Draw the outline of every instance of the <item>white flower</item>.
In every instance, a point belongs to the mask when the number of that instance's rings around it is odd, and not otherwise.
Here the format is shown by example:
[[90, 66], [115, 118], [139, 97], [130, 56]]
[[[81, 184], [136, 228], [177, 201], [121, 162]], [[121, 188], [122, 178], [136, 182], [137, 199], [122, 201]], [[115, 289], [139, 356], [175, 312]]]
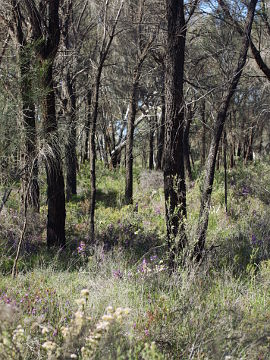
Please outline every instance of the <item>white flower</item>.
[[98, 331], [107, 330], [110, 324], [108, 321], [103, 321], [99, 322], [96, 326], [96, 330]]
[[113, 307], [112, 306], [108, 306], [106, 309], [107, 314], [108, 313], [112, 313], [113, 311]]
[[90, 296], [88, 295], [90, 294], [88, 289], [82, 289], [81, 292], [81, 296], [86, 297]]
[[106, 314], [102, 316], [102, 320], [107, 321], [111, 321], [115, 318], [113, 316], [109, 314], [109, 315]]
[[50, 341], [46, 341], [42, 346], [44, 349], [50, 352], [54, 351], [55, 350], [57, 346], [54, 342]]
[[85, 306], [86, 305], [86, 301], [85, 298], [79, 298], [81, 299], [76, 299], [75, 301], [78, 306]]
[[67, 327], [62, 327], [61, 329], [63, 337], [67, 337], [67, 336], [69, 332], [69, 328]]
[[49, 329], [47, 327], [43, 327], [42, 330], [42, 334], [46, 334], [49, 333]]
[[76, 354], [71, 354], [70, 357], [72, 359], [77, 359], [78, 358]]

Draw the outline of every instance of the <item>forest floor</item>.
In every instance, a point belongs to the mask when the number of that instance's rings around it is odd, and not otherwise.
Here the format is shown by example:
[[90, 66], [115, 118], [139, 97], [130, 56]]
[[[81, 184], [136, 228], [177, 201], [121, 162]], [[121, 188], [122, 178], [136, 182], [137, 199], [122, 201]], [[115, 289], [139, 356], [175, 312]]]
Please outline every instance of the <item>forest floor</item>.
[[[98, 165], [98, 198], [96, 214], [96, 244], [89, 245], [88, 237], [89, 229], [88, 217], [89, 201], [89, 166], [81, 168], [78, 181], [78, 194], [67, 205], [67, 249], [62, 250], [46, 250], [46, 189], [44, 184], [42, 191], [42, 205], [40, 215], [28, 214], [28, 225], [22, 253], [18, 265], [18, 276], [14, 279], [10, 276], [17, 244], [23, 225], [18, 192], [14, 191], [1, 214], [0, 239], [0, 359], [7, 359], [82, 359], [227, 359], [270, 359], [270, 159], [244, 166], [240, 163], [228, 173], [228, 213], [224, 210], [224, 174], [222, 169], [216, 173], [207, 240], [208, 251], [201, 267], [186, 263], [172, 274], [166, 268], [166, 246], [162, 173], [135, 168], [134, 183], [134, 206], [123, 206], [124, 178], [124, 169], [110, 170]], [[188, 185], [188, 213], [186, 226], [190, 247], [194, 242], [196, 225], [199, 211], [200, 193], [203, 177], [198, 177]]]

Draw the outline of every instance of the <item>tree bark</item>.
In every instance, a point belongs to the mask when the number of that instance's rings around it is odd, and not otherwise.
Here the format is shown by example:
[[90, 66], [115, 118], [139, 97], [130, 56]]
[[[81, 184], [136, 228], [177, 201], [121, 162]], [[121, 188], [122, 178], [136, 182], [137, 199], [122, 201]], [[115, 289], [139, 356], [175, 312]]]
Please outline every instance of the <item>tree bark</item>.
[[170, 254], [170, 266], [173, 267], [177, 260], [178, 255], [185, 248], [187, 241], [185, 231], [184, 223], [186, 215], [186, 190], [184, 164], [183, 133], [184, 131], [184, 110], [183, 87], [185, 45], [186, 31], [186, 27], [184, 15], [184, 4], [183, 0], [167, 0], [166, 3], [168, 28], [167, 43], [167, 52], [165, 76], [165, 133], [164, 156], [163, 168], [164, 174], [164, 184], [166, 215], [167, 235]]
[[100, 87], [101, 75], [103, 66], [103, 62], [97, 70], [96, 82], [94, 89], [94, 96], [93, 113], [91, 118], [90, 127], [90, 182], [91, 186], [90, 193], [90, 207], [89, 211], [90, 215], [90, 241], [93, 243], [95, 240], [95, 217], [96, 195], [96, 129], [98, 113], [99, 99], [99, 91]]
[[201, 158], [201, 168], [203, 168], [205, 164], [206, 154], [206, 118], [205, 114], [206, 108], [206, 104], [205, 99], [202, 100], [201, 111], [202, 131], [202, 138]]
[[[150, 122], [149, 139], [149, 170], [153, 170], [154, 166], [154, 131], [152, 118], [150, 118]], [[155, 114], [155, 119], [157, 116], [157, 114]]]
[[165, 84], [164, 73], [163, 75], [163, 82], [161, 100], [161, 114], [159, 128], [157, 132], [157, 155], [156, 166], [156, 170], [161, 170], [162, 168], [162, 161], [164, 145], [165, 131]]
[[83, 162], [89, 160], [89, 136], [90, 132], [91, 116], [91, 108], [92, 96], [92, 92], [90, 89], [87, 94], [87, 107], [86, 105], [87, 111], [87, 115], [85, 129], [85, 142], [84, 149]]
[[255, 8], [258, 0], [251, 0], [248, 7], [247, 18], [246, 16], [245, 26], [242, 37], [242, 42], [238, 59], [238, 63], [234, 72], [234, 75], [223, 97], [214, 126], [213, 131], [206, 167], [206, 172], [201, 200], [200, 212], [197, 230], [197, 242], [195, 246], [193, 256], [198, 262], [202, 259], [205, 243], [210, 208], [212, 189], [214, 179], [216, 158], [223, 129], [226, 118], [227, 111], [232, 97], [234, 94], [241, 76], [244, 67], [246, 63], [247, 54], [250, 36], [254, 15]]
[[225, 208], [226, 214], [228, 211], [228, 200], [227, 202], [228, 196], [228, 189], [227, 172], [227, 138], [226, 131], [224, 131], [223, 146], [223, 156], [224, 174], [224, 188], [225, 204]]
[[65, 201], [64, 180], [62, 167], [61, 150], [59, 144], [59, 138], [58, 134], [56, 114], [55, 95], [53, 85], [53, 67], [52, 62], [47, 66], [46, 74], [43, 77], [43, 87], [46, 94], [42, 103], [43, 121], [43, 125], [46, 138], [47, 148], [46, 158], [47, 188], [48, 205], [47, 228], [47, 243], [48, 247], [55, 246], [65, 246], [65, 218], [66, 214], [65, 209]]
[[66, 110], [66, 115], [68, 126], [68, 134], [66, 146], [65, 150], [66, 156], [65, 155], [66, 163], [66, 195], [68, 202], [72, 196], [77, 194], [77, 168], [76, 141], [77, 137], [76, 124], [76, 97], [74, 89], [74, 84], [72, 84], [69, 70], [68, 69], [66, 79]]
[[191, 107], [191, 105], [188, 105], [187, 110], [186, 123], [183, 136], [183, 137], [184, 157], [186, 170], [188, 175], [189, 180], [192, 181], [193, 179], [191, 166], [190, 159], [190, 147], [189, 140], [190, 128], [192, 120], [193, 115]]
[[128, 204], [132, 204], [133, 200], [133, 149], [135, 121], [137, 109], [137, 98], [138, 84], [140, 73], [138, 67], [136, 67], [133, 74], [133, 78], [132, 89], [130, 99], [130, 106], [129, 104], [130, 109], [128, 117], [127, 133], [126, 146], [126, 171], [125, 192], [125, 202], [128, 206]]

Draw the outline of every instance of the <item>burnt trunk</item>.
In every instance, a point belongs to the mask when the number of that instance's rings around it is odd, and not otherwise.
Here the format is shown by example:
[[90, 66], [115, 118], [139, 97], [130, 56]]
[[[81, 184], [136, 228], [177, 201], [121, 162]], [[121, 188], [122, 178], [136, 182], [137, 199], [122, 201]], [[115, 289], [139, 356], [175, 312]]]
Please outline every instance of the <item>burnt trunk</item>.
[[166, 67], [165, 76], [165, 132], [164, 155], [163, 167], [164, 175], [164, 184], [166, 215], [166, 220], [168, 244], [170, 253], [170, 266], [173, 267], [176, 263], [179, 253], [184, 249], [187, 241], [185, 231], [184, 223], [186, 215], [186, 190], [184, 164], [183, 133], [184, 133], [184, 110], [183, 87], [184, 63], [186, 28], [184, 13], [184, 4], [183, 0], [167, 0], [167, 16], [168, 26], [167, 49]]
[[43, 77], [43, 87], [46, 94], [42, 104], [43, 120], [44, 134], [45, 132], [47, 147], [46, 159], [47, 189], [48, 215], [47, 218], [47, 244], [49, 247], [54, 246], [65, 246], [65, 218], [66, 214], [65, 209], [65, 201], [64, 180], [62, 167], [61, 150], [59, 144], [59, 137], [57, 127], [55, 96], [53, 85], [53, 67], [51, 62], [47, 67], [47, 70]]
[[77, 134], [76, 129], [76, 98], [74, 89], [74, 85], [71, 81], [70, 74], [68, 70], [66, 81], [66, 91], [67, 95], [66, 102], [66, 117], [68, 120], [68, 134], [66, 148], [66, 194], [67, 200], [70, 200], [72, 195], [77, 195], [77, 166], [76, 143]]

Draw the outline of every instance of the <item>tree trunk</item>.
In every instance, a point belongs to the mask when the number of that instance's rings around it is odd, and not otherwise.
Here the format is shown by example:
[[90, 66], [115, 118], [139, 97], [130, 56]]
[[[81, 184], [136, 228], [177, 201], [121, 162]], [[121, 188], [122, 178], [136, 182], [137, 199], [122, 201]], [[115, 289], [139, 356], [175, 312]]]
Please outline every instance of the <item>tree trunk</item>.
[[186, 27], [184, 15], [184, 4], [183, 0], [166, 0], [167, 10], [168, 31], [167, 40], [167, 52], [165, 82], [165, 136], [163, 169], [164, 173], [164, 184], [166, 215], [166, 220], [168, 243], [170, 254], [170, 266], [173, 267], [177, 261], [177, 257], [186, 245], [187, 240], [185, 232], [184, 223], [186, 215], [186, 191], [184, 165], [183, 133], [184, 131], [184, 110], [183, 87], [184, 62]]
[[47, 177], [48, 214], [47, 221], [47, 244], [49, 247], [54, 246], [65, 246], [65, 193], [63, 172], [62, 167], [61, 150], [59, 144], [59, 139], [57, 126], [55, 96], [53, 84], [53, 63], [58, 49], [60, 38], [59, 11], [60, 4], [59, 0], [51, 0], [47, 2], [47, 6], [41, 9], [36, 6], [35, 2], [30, 1], [24, 2], [29, 18], [31, 25], [32, 36], [36, 53], [40, 62], [41, 72], [41, 79], [44, 95], [42, 102], [43, 125], [47, 149], [45, 156], [45, 162]]
[[[149, 139], [149, 170], [153, 170], [154, 166], [154, 134], [153, 123], [152, 118], [150, 118], [150, 122]], [[156, 117], [157, 117], [156, 113], [155, 116]]]
[[77, 195], [77, 166], [76, 143], [77, 136], [76, 127], [76, 97], [74, 89], [74, 84], [72, 84], [69, 71], [68, 70], [66, 80], [66, 96], [67, 94], [66, 103], [66, 117], [68, 120], [68, 135], [66, 147], [66, 196], [68, 201], [70, 200], [72, 195]]
[[84, 149], [83, 162], [89, 160], [89, 136], [90, 132], [91, 116], [91, 108], [92, 96], [92, 92], [90, 89], [87, 94], [87, 115], [85, 129], [85, 144]]
[[193, 116], [192, 112], [191, 105], [188, 105], [187, 112], [186, 121], [186, 125], [184, 131], [183, 139], [184, 153], [185, 166], [186, 168], [189, 180], [192, 181], [193, 179], [191, 167], [190, 158], [190, 149], [189, 138], [190, 128], [192, 120], [192, 116]]
[[206, 104], [205, 100], [203, 97], [201, 108], [201, 112], [202, 130], [202, 140], [201, 157], [201, 168], [203, 168], [205, 164], [206, 154], [206, 115], [205, 117]]
[[132, 204], [133, 200], [133, 153], [134, 131], [134, 127], [137, 109], [137, 95], [139, 76], [139, 72], [137, 67], [134, 72], [133, 77], [132, 89], [130, 99], [130, 106], [129, 104], [130, 109], [128, 117], [127, 133], [126, 146], [126, 171], [125, 192], [125, 202], [128, 206], [128, 204]]
[[244, 67], [246, 63], [247, 53], [249, 45], [249, 41], [254, 15], [255, 8], [258, 0], [251, 0], [248, 7], [248, 10], [243, 34], [241, 47], [237, 65], [232, 79], [223, 97], [214, 126], [206, 168], [206, 173], [204, 181], [204, 185], [202, 194], [200, 212], [197, 231], [198, 237], [193, 256], [199, 261], [201, 260], [204, 249], [210, 208], [212, 189], [214, 179], [216, 158], [228, 108], [232, 97], [234, 94], [236, 89]]
[[162, 168], [162, 161], [164, 145], [165, 131], [165, 86], [164, 73], [163, 75], [163, 82], [161, 100], [161, 114], [159, 128], [157, 132], [157, 155], [156, 166], [156, 170], [161, 170]]
[[226, 214], [228, 211], [228, 203], [227, 199], [228, 197], [228, 193], [227, 186], [228, 188], [227, 173], [227, 138], [226, 131], [224, 131], [223, 148], [223, 156], [224, 174], [224, 186], [225, 204], [225, 208]]
[[90, 127], [90, 182], [91, 186], [90, 195], [90, 240], [93, 243], [95, 240], [95, 217], [96, 195], [96, 129], [98, 113], [99, 99], [99, 93], [103, 63], [97, 70], [97, 73], [94, 91], [94, 102], [93, 113], [91, 118]]
[[64, 180], [62, 167], [61, 150], [59, 144], [59, 139], [57, 127], [56, 113], [55, 96], [53, 85], [53, 67], [52, 62], [46, 65], [47, 69], [43, 77], [43, 87], [46, 94], [42, 103], [43, 121], [44, 132], [46, 137], [48, 150], [46, 154], [47, 189], [48, 203], [47, 232], [47, 244], [49, 247], [54, 246], [65, 246], [65, 218], [66, 214], [65, 209], [65, 201]]

